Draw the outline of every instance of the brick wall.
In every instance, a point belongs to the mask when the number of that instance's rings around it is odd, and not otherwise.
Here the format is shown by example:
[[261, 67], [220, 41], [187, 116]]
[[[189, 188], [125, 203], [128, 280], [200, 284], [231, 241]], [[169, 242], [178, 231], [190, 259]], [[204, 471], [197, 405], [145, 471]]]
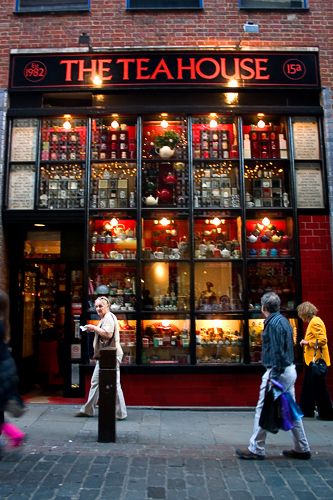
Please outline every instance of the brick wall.
[[[328, 343], [333, 364], [333, 309], [332, 304], [333, 288], [332, 256], [330, 234], [330, 220], [329, 216], [300, 216], [299, 221], [300, 247], [301, 261], [302, 287], [303, 301], [307, 300], [315, 304], [319, 311], [319, 315], [325, 323], [327, 330]], [[333, 375], [331, 372], [329, 382], [333, 390]]]

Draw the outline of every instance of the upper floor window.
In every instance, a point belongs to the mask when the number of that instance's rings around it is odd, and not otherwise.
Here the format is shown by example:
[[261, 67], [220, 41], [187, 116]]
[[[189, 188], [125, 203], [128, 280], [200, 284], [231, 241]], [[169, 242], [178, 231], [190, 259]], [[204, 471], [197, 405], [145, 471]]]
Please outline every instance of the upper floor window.
[[203, 0], [126, 0], [126, 8], [129, 10], [153, 10], [166, 9], [170, 10], [185, 9], [203, 9]]
[[262, 10], [279, 9], [308, 9], [308, 0], [239, 0], [239, 9], [258, 9]]
[[90, 11], [90, 0], [16, 0], [16, 13], [43, 12], [57, 12], [80, 11]]

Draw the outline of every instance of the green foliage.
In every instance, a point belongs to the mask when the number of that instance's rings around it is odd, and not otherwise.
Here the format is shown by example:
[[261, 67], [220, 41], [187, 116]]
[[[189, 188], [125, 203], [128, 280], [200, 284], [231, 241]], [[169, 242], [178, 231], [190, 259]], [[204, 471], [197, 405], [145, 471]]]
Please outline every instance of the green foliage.
[[154, 141], [155, 147], [160, 148], [164, 146], [168, 146], [172, 149], [177, 146], [180, 140], [180, 138], [179, 134], [174, 131], [170, 130], [167, 130], [162, 134], [155, 137]]

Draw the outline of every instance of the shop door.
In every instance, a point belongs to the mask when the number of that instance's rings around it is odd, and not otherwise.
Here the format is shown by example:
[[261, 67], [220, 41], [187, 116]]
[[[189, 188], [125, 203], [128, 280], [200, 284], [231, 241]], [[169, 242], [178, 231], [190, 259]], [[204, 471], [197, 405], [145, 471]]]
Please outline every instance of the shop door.
[[44, 388], [52, 386], [64, 386], [66, 351], [65, 333], [68, 325], [70, 297], [70, 277], [65, 263], [42, 263], [30, 263], [25, 265], [22, 279], [23, 301], [23, 327], [22, 358], [26, 360], [30, 359], [32, 363], [28, 363], [33, 372], [29, 374], [30, 384]]

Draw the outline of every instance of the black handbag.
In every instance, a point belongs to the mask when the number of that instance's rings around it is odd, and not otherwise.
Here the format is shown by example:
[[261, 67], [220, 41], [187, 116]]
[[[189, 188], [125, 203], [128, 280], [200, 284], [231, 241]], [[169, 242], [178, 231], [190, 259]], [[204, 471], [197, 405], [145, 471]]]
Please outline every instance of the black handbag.
[[321, 358], [315, 359], [318, 348], [318, 340], [316, 340], [316, 341], [313, 360], [310, 364], [311, 372], [314, 377], [321, 377], [326, 375], [327, 371], [327, 365], [323, 358]]
[[280, 428], [281, 418], [280, 403], [279, 398], [274, 399], [273, 389], [271, 388], [268, 389], [267, 386], [265, 395], [264, 402], [259, 421], [259, 426], [265, 430], [274, 434], [278, 433]]

